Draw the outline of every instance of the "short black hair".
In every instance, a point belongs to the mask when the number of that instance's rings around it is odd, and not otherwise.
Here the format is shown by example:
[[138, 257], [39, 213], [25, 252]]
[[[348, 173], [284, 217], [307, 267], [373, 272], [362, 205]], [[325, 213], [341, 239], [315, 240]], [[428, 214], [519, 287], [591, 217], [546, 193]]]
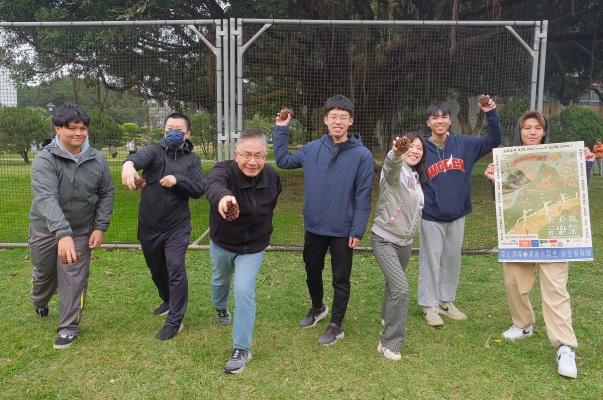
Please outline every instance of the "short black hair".
[[181, 113], [172, 113], [165, 118], [164, 123], [164, 129], [165, 127], [168, 119], [172, 118], [177, 119], [184, 119], [186, 123], [187, 131], [187, 132], [190, 131], [190, 119], [185, 115]]
[[68, 127], [70, 122], [74, 122], [78, 123], [83, 122], [85, 126], [89, 126], [90, 121], [91, 117], [87, 111], [77, 104], [69, 103], [63, 107], [59, 108], [55, 113], [52, 118], [52, 122], [54, 126], [61, 127]]
[[342, 95], [336, 95], [326, 100], [324, 107], [325, 115], [326, 117], [329, 112], [335, 109], [338, 110], [347, 111], [351, 117], [353, 117], [354, 111], [354, 105], [350, 99]]
[[445, 102], [438, 102], [429, 106], [426, 111], [426, 119], [429, 120], [431, 116], [438, 116], [441, 110], [442, 116], [451, 116], [451, 108], [449, 104]]

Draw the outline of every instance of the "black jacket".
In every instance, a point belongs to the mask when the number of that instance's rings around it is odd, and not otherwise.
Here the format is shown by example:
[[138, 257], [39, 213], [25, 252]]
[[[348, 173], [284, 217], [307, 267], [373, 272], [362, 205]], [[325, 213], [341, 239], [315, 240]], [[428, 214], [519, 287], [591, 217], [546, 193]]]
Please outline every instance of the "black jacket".
[[[132, 161], [136, 170], [144, 170], [142, 175], [146, 182], [146, 186], [142, 188], [139, 209], [139, 223], [156, 231], [165, 232], [190, 222], [191, 217], [188, 203], [190, 198], [199, 199], [204, 193], [205, 179], [199, 155], [192, 153], [193, 146], [191, 142], [186, 140], [183, 149], [173, 149], [168, 147], [163, 137], [159, 143], [152, 143], [146, 146], [136, 153], [127, 157], [125, 161]], [[173, 175], [177, 181], [175, 185], [169, 188], [160, 185], [159, 181], [167, 175]]]
[[[245, 175], [234, 160], [228, 160], [217, 163], [210, 171], [205, 189], [207, 198], [210, 204], [210, 214], [209, 218], [210, 230], [210, 237], [213, 243], [225, 250], [239, 254], [253, 254], [263, 250], [270, 244], [270, 237], [273, 230], [272, 221], [273, 211], [276, 206], [278, 197], [282, 189], [280, 176], [271, 165], [265, 164], [263, 169], [258, 176], [251, 178]], [[227, 221], [219, 214], [218, 205], [221, 199], [228, 194], [234, 196], [239, 206], [239, 217], [232, 222]]]

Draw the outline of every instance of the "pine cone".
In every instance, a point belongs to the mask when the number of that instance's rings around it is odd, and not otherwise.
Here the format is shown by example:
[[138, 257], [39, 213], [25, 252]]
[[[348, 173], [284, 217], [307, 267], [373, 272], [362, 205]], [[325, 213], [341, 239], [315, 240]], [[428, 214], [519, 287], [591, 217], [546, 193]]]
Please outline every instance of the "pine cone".
[[238, 203], [233, 203], [229, 201], [227, 204], [227, 210], [225, 213], [226, 217], [226, 221], [234, 221], [238, 216], [239, 208]]
[[406, 153], [410, 147], [411, 142], [408, 138], [404, 136], [397, 139], [396, 138], [395, 145], [400, 153], [401, 152]]
[[[68, 260], [66, 256], [65, 256], [61, 258], [61, 263], [64, 264], [68, 264]], [[76, 260], [71, 260], [74, 262], [80, 259], [80, 252], [76, 252]]]
[[146, 185], [146, 183], [145, 179], [141, 178], [135, 178], [136, 191], [142, 188]]
[[491, 99], [489, 95], [485, 95], [483, 94], [479, 96], [479, 103], [484, 107], [488, 106], [489, 103]]
[[293, 110], [291, 109], [282, 109], [279, 114], [279, 118], [282, 120], [286, 120], [289, 116], [290, 114], [292, 117], [293, 113]]

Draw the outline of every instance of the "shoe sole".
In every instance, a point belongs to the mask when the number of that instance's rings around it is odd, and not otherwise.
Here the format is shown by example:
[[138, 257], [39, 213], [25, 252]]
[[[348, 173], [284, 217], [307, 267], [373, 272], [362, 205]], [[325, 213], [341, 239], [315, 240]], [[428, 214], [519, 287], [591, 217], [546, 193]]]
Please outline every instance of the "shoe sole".
[[433, 322], [426, 319], [426, 323], [430, 326], [435, 327], [439, 326], [443, 326], [444, 324], [443, 320], [441, 321], [437, 321]]
[[74, 339], [74, 341], [64, 345], [59, 345], [55, 344], [54, 343], [53, 348], [59, 350], [67, 348], [71, 346], [75, 341]]
[[324, 311], [320, 314], [318, 316], [314, 322], [313, 324], [306, 326], [301, 326], [301, 323], [300, 326], [303, 330], [304, 329], [310, 328], [316, 326], [316, 325], [319, 321], [323, 319], [328, 315], [328, 311], [329, 311], [328, 307], [325, 304], [325, 311]]
[[332, 342], [328, 343], [324, 343], [316, 342], [319, 344], [324, 346], [328, 346], [332, 345], [338, 341], [340, 339], [344, 338], [344, 332], [342, 331], [341, 333], [335, 336], [335, 340]]
[[154, 312], [153, 311], [153, 315], [162, 316], [167, 315], [169, 313], [169, 309], [165, 311], [165, 312], [157, 314]]
[[566, 374], [563, 373], [558, 370], [558, 374], [565, 377], [575, 379], [577, 379], [577, 372], [576, 375]]

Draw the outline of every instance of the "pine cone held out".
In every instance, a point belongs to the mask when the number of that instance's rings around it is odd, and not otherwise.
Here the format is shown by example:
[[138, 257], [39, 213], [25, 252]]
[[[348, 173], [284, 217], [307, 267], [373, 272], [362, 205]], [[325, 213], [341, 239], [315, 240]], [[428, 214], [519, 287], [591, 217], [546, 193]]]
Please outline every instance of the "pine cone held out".
[[411, 142], [406, 136], [396, 139], [395, 143], [395, 147], [397, 147], [398, 151], [401, 152], [406, 153], [410, 147]]
[[[61, 263], [64, 264], [68, 264], [68, 260], [66, 256], [65, 256], [61, 258]], [[76, 260], [71, 260], [74, 262], [80, 259], [80, 252], [76, 252]]]
[[146, 185], [146, 183], [145, 179], [141, 178], [135, 178], [136, 191], [142, 188]]
[[227, 210], [225, 213], [226, 217], [226, 221], [233, 221], [238, 217], [239, 207], [238, 203], [233, 203], [229, 201], [227, 204]]
[[489, 103], [491, 99], [489, 95], [485, 95], [483, 94], [479, 96], [479, 103], [484, 107], [488, 106]]

